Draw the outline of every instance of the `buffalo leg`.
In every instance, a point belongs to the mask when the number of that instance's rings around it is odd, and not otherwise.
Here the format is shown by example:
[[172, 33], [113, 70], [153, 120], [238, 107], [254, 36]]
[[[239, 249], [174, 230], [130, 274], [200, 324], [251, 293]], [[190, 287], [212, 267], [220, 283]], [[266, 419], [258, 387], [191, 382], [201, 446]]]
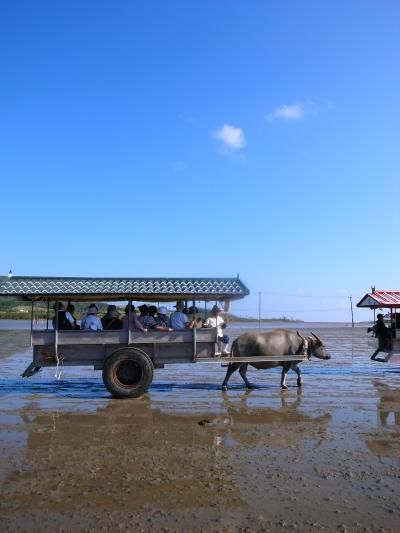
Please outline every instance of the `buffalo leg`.
[[290, 365], [284, 364], [282, 368], [281, 381], [281, 389], [287, 389], [286, 382], [286, 377], [289, 370], [290, 369]]
[[239, 370], [239, 373], [244, 381], [248, 389], [252, 389], [254, 388], [252, 384], [248, 381], [247, 376], [247, 372], [248, 364], [245, 364], [241, 366]]
[[240, 363], [234, 363], [236, 364], [230, 363], [228, 367], [226, 375], [222, 385], [222, 390], [226, 391], [228, 382], [231, 376], [241, 365]]
[[372, 360], [376, 360], [376, 357], [380, 351], [380, 347], [378, 347], [373, 354], [370, 359]]
[[297, 363], [291, 365], [291, 369], [296, 372], [297, 376], [297, 386], [300, 387], [302, 386], [303, 382], [301, 372], [299, 367]]

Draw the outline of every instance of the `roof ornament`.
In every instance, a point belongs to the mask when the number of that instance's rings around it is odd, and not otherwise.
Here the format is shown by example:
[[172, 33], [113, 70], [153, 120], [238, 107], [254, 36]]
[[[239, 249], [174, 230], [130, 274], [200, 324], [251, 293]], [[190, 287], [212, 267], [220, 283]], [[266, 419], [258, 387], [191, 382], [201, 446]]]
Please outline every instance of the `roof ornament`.
[[11, 277], [12, 279], [13, 273], [12, 275], [12, 271], [10, 268], [8, 275], [9, 280]]

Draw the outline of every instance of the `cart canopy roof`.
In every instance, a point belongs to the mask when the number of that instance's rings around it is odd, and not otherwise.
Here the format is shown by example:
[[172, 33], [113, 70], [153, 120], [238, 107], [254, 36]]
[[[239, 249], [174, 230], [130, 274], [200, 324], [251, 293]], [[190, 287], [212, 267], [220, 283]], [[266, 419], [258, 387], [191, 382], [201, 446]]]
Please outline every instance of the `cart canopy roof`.
[[377, 308], [400, 308], [400, 290], [385, 291], [381, 290], [375, 290], [374, 292], [368, 293], [357, 303], [357, 307], [367, 307], [372, 309]]
[[232, 278], [88, 278], [66, 277], [33, 277], [13, 276], [0, 280], [0, 296], [12, 296], [27, 300], [43, 300], [68, 299], [78, 301], [114, 301], [131, 299], [137, 301], [166, 302], [178, 299], [197, 300], [215, 300], [228, 302], [232, 300], [240, 299], [249, 294], [249, 290], [238, 277]]

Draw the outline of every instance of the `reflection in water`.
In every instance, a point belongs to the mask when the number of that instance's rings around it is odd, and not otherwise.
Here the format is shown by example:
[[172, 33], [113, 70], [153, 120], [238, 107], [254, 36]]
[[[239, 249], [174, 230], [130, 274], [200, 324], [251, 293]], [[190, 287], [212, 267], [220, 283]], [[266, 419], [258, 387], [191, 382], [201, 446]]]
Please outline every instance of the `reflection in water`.
[[[384, 427], [390, 425], [390, 418], [392, 418], [395, 425], [400, 425], [400, 389], [391, 387], [385, 383], [377, 380], [374, 380], [373, 384], [378, 394], [378, 402], [377, 406], [380, 425]], [[393, 417], [389, 416], [393, 413]]]
[[375, 455], [380, 458], [391, 458], [396, 457], [400, 458], [400, 451], [399, 447], [400, 437], [400, 387], [390, 386], [386, 383], [379, 380], [374, 380], [373, 383], [378, 396], [377, 409], [378, 422], [377, 423], [377, 430], [364, 435], [365, 442], [369, 450]]
[[133, 511], [155, 502], [170, 511], [176, 509], [198, 508], [212, 503], [224, 506], [233, 504], [239, 508], [244, 505], [233, 478], [228, 446], [222, 446], [217, 437], [223, 432], [224, 438], [227, 434], [222, 417], [211, 417], [211, 423], [205, 427], [199, 426], [199, 415], [181, 416], [162, 412], [154, 406], [151, 397], [147, 395], [138, 400], [111, 401], [93, 413], [54, 411], [46, 412], [29, 405], [23, 412], [24, 426], [28, 434], [25, 455], [20, 468], [24, 486], [14, 482], [14, 474], [9, 473], [4, 483], [6, 497], [17, 511], [36, 505], [49, 512], [66, 512], [73, 506], [85, 506], [112, 511]]
[[[28, 449], [36, 450], [40, 448], [48, 450], [58, 446], [75, 446], [83, 439], [88, 446], [95, 445], [99, 437], [113, 440], [115, 435], [124, 435], [127, 439], [134, 438], [136, 448], [141, 440], [143, 444], [150, 438], [156, 427], [161, 426], [165, 429], [184, 429], [181, 442], [189, 446], [196, 445], [196, 438], [205, 443], [212, 444], [213, 439], [208, 439], [209, 432], [199, 431], [200, 415], [190, 414], [181, 415], [170, 412], [165, 404], [161, 406], [148, 394], [139, 399], [119, 401], [108, 401], [104, 406], [99, 406], [94, 412], [46, 411], [38, 411], [36, 402], [28, 404], [20, 415], [28, 430]], [[212, 432], [216, 430], [225, 437], [224, 432], [242, 424], [260, 426], [282, 425], [285, 430], [296, 424], [324, 427], [325, 429], [331, 418], [329, 413], [313, 417], [300, 411], [303, 389], [297, 389], [295, 396], [291, 397], [284, 393], [279, 395], [281, 407], [277, 408], [248, 406], [248, 400], [257, 392], [253, 390], [246, 390], [233, 396], [226, 392], [220, 394], [220, 406], [218, 414], [209, 414], [205, 427]], [[300, 437], [307, 438], [307, 434]]]
[[[290, 397], [284, 391], [280, 395], [281, 408], [261, 407], [248, 407], [248, 399], [257, 392], [253, 390], [246, 390], [238, 398], [234, 398], [227, 392], [222, 393], [223, 403], [229, 422], [230, 437], [240, 444], [248, 445], [254, 441], [254, 437], [257, 436], [257, 446], [280, 449], [301, 445], [302, 441], [314, 448], [320, 446], [326, 436], [326, 432], [332, 416], [328, 413], [317, 416], [312, 416], [300, 410], [303, 391], [299, 387], [294, 398]], [[248, 427], [250, 431], [243, 431], [244, 424]]]

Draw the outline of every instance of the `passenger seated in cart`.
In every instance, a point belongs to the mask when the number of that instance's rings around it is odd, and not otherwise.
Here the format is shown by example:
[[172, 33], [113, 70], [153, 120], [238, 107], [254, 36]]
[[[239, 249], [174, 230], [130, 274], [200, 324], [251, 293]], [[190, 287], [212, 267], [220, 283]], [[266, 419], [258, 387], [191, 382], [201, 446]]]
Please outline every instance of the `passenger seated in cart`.
[[118, 330], [122, 329], [122, 322], [119, 316], [119, 312], [116, 305], [109, 305], [107, 310], [107, 314], [103, 316], [101, 320], [102, 324], [104, 330]]
[[[147, 330], [140, 322], [138, 318], [135, 310], [135, 306], [131, 303], [130, 325], [130, 329], [132, 330], [136, 330], [144, 332], [147, 332]], [[129, 303], [125, 308], [125, 315], [122, 320], [122, 329], [127, 330], [128, 330], [129, 320]]]
[[103, 330], [103, 327], [100, 319], [97, 315], [99, 310], [95, 304], [91, 304], [88, 308], [86, 316], [82, 319], [81, 324], [81, 329], [84, 330], [96, 331]]
[[170, 324], [172, 329], [178, 331], [184, 330], [193, 328], [195, 324], [195, 320], [190, 321], [188, 315], [183, 312], [185, 307], [183, 300], [178, 300], [175, 306], [176, 310], [175, 312], [171, 314], [170, 319]]
[[163, 310], [165, 310], [164, 316], [159, 317], [157, 311], [157, 307], [153, 305], [148, 308], [149, 316], [154, 319], [155, 324], [150, 328], [157, 331], [163, 331], [172, 332], [173, 330], [168, 325], [168, 318], [166, 315], [167, 309], [165, 308], [159, 308]]
[[168, 328], [172, 331], [172, 328], [170, 328], [170, 320], [167, 314], [168, 311], [166, 306], [160, 306], [158, 310], [157, 315], [155, 318], [158, 325], [163, 327]]
[[214, 305], [211, 311], [211, 316], [204, 322], [204, 327], [213, 328], [217, 328], [218, 349], [221, 353], [221, 355], [231, 355], [227, 348], [229, 343], [229, 337], [224, 334], [222, 330], [228, 326], [224, 320], [220, 315], [222, 309], [218, 305]]
[[74, 315], [75, 310], [75, 306], [69, 301], [68, 302], [66, 310], [66, 316], [70, 315], [73, 321], [73, 328], [71, 329], [79, 330], [80, 328], [80, 327], [77, 323], [77, 321]]
[[378, 348], [371, 357], [372, 360], [375, 360], [378, 353], [381, 351], [389, 350], [391, 347], [391, 330], [388, 328], [386, 326], [383, 319], [383, 314], [379, 313], [377, 316], [377, 320], [375, 324], [372, 328], [378, 340]]
[[146, 304], [142, 304], [144, 305], [139, 306], [140, 315], [139, 317], [139, 321], [142, 325], [142, 326], [148, 330], [152, 329], [156, 324], [156, 322], [154, 318], [149, 314], [149, 308]]
[[[74, 329], [74, 319], [70, 312], [66, 311], [63, 302], [59, 302], [53, 305], [54, 312], [58, 309], [57, 314], [58, 315], [57, 322], [57, 330], [69, 330]], [[56, 317], [54, 316], [52, 320], [53, 328], [56, 329]]]
[[192, 315], [193, 320], [195, 320], [195, 328], [198, 329], [203, 327], [204, 325], [204, 320], [200, 316], [196, 318], [196, 316], [198, 313], [199, 312], [197, 307], [195, 306], [190, 306], [188, 310], [189, 315]]

